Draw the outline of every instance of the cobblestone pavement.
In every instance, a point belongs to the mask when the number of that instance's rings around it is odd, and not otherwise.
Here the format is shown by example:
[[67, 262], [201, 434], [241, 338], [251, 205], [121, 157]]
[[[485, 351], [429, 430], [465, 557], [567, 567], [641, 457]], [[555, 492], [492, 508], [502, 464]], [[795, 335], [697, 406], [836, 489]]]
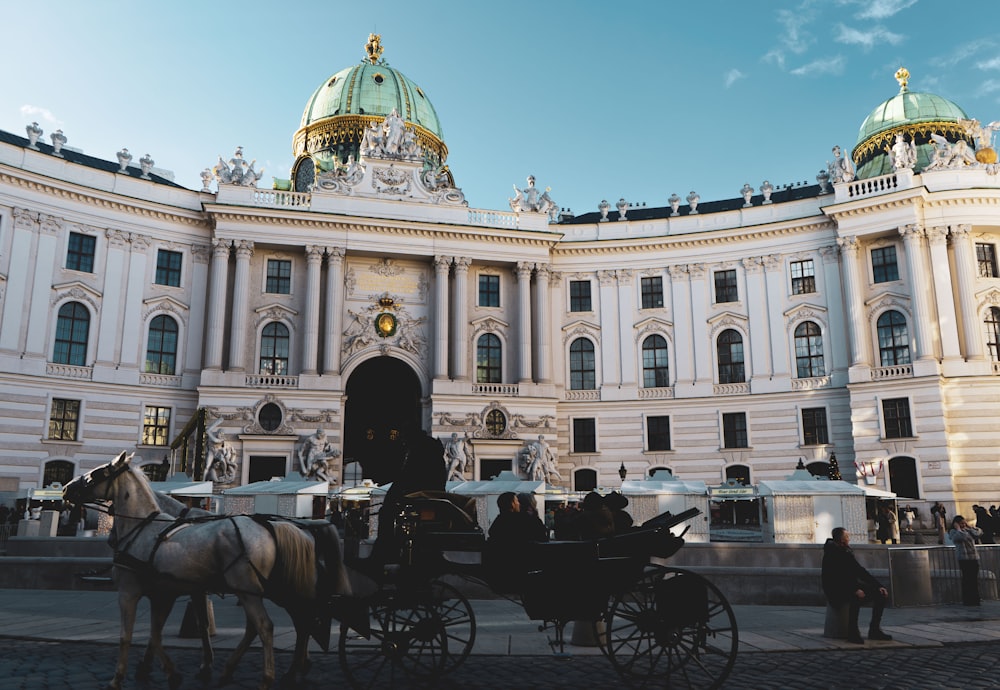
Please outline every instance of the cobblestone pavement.
[[[724, 687], [731, 689], [776, 690], [813, 689], [944, 690], [1000, 687], [1000, 641], [925, 648], [876, 648], [836, 651], [741, 653], [732, 674]], [[77, 690], [103, 687], [112, 675], [116, 650], [114, 645], [88, 643], [46, 642], [5, 639], [0, 646], [0, 687], [11, 690]], [[573, 658], [506, 656], [472, 656], [445, 681], [437, 681], [434, 688], [476, 689], [522, 687], [557, 688], [601, 688], [628, 687], [615, 675], [608, 661], [599, 656], [578, 656]], [[315, 690], [347, 687], [335, 653], [313, 655], [313, 666], [306, 682], [295, 685], [296, 689]], [[231, 688], [255, 688], [259, 680], [260, 662], [259, 648], [249, 650]], [[215, 687], [214, 681], [206, 686], [192, 677], [199, 658], [197, 650], [173, 649], [169, 651], [179, 667], [193, 672], [181, 684], [181, 690]], [[155, 669], [152, 680], [140, 683], [134, 680], [135, 656], [131, 657], [127, 689], [158, 690], [167, 686], [161, 670]], [[279, 652], [276, 657], [279, 674], [289, 666], [290, 655]], [[221, 669], [222, 659], [216, 658], [215, 670]]]

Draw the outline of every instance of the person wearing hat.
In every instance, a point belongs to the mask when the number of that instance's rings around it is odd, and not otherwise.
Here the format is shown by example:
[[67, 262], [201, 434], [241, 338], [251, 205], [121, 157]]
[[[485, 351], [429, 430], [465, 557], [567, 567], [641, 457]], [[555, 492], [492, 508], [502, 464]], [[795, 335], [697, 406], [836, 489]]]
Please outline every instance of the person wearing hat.
[[984, 533], [979, 528], [969, 526], [963, 516], [957, 514], [953, 519], [949, 535], [956, 548], [956, 553], [961, 573], [961, 587], [963, 604], [967, 606], [980, 606], [980, 598], [978, 583], [979, 562], [976, 547], [976, 540]]

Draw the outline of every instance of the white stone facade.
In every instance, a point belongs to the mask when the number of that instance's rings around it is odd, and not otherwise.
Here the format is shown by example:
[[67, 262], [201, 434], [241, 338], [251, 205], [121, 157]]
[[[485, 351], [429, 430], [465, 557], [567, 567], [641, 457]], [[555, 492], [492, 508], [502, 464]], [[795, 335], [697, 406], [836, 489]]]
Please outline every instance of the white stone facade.
[[[1000, 177], [984, 169], [896, 172], [883, 178], [835, 183], [832, 194], [809, 193], [797, 200], [735, 201], [731, 209], [674, 215], [667, 203], [658, 218], [575, 218], [552, 224], [547, 213], [477, 210], [420, 185], [419, 163], [370, 161], [361, 183], [298, 194], [221, 183], [217, 192], [193, 191], [75, 162], [9, 137], [0, 146], [0, 474], [26, 488], [42, 485], [47, 462], [65, 461], [80, 473], [125, 448], [155, 462], [169, 453], [166, 445], [201, 408], [225, 420], [224, 430], [242, 462], [237, 484], [251, 481], [251, 458], [266, 457], [292, 472], [299, 437], [323, 425], [334, 445], [345, 442], [348, 381], [363, 364], [384, 356], [406, 364], [418, 383], [422, 423], [438, 438], [469, 432], [477, 460], [515, 464], [526, 445], [542, 434], [554, 450], [563, 484], [572, 488], [592, 478], [598, 486], [617, 486], [622, 464], [632, 478], [664, 466], [681, 478], [719, 484], [734, 465], [748, 468], [751, 481], [784, 478], [799, 462], [826, 462], [834, 451], [845, 479], [853, 479], [854, 464], [881, 469], [874, 483], [902, 493], [911, 482], [922, 501], [941, 500], [962, 511], [975, 502], [993, 504], [1000, 493], [996, 422], [1000, 414], [1000, 367], [993, 312], [1000, 304], [995, 252], [1000, 236]], [[153, 330], [172, 322], [171, 365], [149, 372]], [[499, 371], [481, 370], [477, 352], [485, 335], [499, 348]], [[166, 427], [158, 437], [145, 418], [149, 407], [167, 411]], [[276, 428], [262, 427], [260, 413], [267, 404], [281, 413]], [[656, 335], [667, 348], [646, 352], [660, 367], [644, 366], [644, 347]], [[289, 346], [286, 358], [270, 359], [274, 332]], [[374, 330], [382, 313], [392, 313], [393, 333]], [[826, 438], [812, 439], [820, 409]]]

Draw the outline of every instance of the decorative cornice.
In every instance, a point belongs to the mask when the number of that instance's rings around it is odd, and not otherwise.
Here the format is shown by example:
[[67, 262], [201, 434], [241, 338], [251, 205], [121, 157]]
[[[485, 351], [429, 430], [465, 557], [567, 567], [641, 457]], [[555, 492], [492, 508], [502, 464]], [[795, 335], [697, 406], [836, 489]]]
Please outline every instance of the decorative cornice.
[[209, 230], [211, 226], [210, 220], [199, 215], [200, 211], [191, 211], [192, 215], [186, 215], [154, 208], [137, 206], [119, 201], [115, 198], [80, 192], [15, 175], [5, 172], [0, 165], [0, 182], [49, 196], [85, 204], [102, 209], [126, 213], [148, 219], [154, 219], [172, 223], [180, 223]]

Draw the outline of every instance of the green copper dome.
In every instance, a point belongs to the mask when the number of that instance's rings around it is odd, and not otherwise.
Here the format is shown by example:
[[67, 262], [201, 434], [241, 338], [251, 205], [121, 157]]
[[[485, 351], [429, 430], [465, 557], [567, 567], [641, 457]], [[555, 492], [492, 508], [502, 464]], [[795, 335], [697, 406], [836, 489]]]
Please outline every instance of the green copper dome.
[[381, 59], [383, 49], [379, 35], [371, 34], [366, 45], [367, 58], [357, 65], [340, 70], [318, 87], [307, 102], [299, 128], [293, 138], [293, 151], [297, 159], [291, 172], [296, 191], [306, 191], [313, 182], [316, 167], [327, 170], [333, 166], [335, 158], [342, 165], [350, 157], [359, 158], [359, 149], [365, 130], [375, 123], [381, 123], [394, 109], [412, 132], [423, 151], [427, 165], [434, 167], [443, 165], [447, 157], [441, 126], [434, 107], [419, 86]]
[[895, 142], [896, 134], [902, 133], [907, 141], [914, 140], [917, 144], [917, 163], [913, 171], [920, 172], [933, 158], [933, 145], [930, 138], [931, 133], [940, 134], [952, 142], [962, 139], [968, 140], [965, 130], [957, 122], [969, 118], [961, 108], [949, 100], [931, 93], [908, 91], [909, 72], [901, 67], [895, 76], [900, 85], [900, 92], [877, 106], [862, 123], [852, 155], [857, 169], [857, 178], [868, 178], [890, 173], [894, 171], [887, 152]]

